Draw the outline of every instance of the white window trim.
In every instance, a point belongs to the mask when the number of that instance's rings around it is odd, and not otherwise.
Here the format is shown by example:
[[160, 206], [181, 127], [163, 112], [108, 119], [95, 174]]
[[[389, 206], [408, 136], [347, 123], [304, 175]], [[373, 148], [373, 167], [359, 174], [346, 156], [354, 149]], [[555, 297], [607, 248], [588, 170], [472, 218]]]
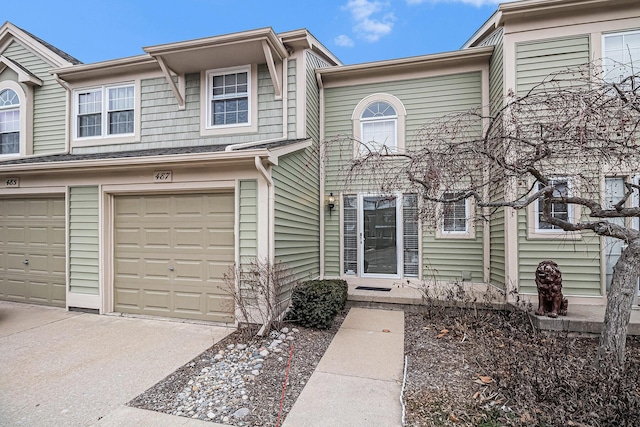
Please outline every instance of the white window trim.
[[[256, 64], [246, 66], [208, 70], [201, 74], [200, 94], [201, 104], [200, 132], [202, 136], [219, 136], [233, 134], [258, 133], [258, 113], [258, 95], [257, 91], [258, 85], [258, 72]], [[224, 125], [211, 125], [211, 103], [212, 99], [211, 80], [211, 76], [223, 74], [248, 72], [248, 98], [249, 106], [248, 123]]]
[[5, 160], [10, 158], [24, 156], [32, 154], [32, 134], [31, 134], [33, 114], [32, 93], [32, 89], [27, 86], [28, 92], [25, 92], [25, 88], [17, 82], [9, 80], [0, 82], [0, 91], [7, 89], [13, 90], [19, 98], [19, 114], [20, 118], [19, 129], [19, 149], [18, 153], [0, 154], [0, 159]]
[[[465, 203], [466, 231], [448, 231], [444, 230], [444, 207], [441, 203], [438, 208], [439, 218], [436, 230], [436, 239], [476, 239], [476, 230], [474, 218], [475, 218], [475, 203], [470, 196], [469, 198], [465, 199]], [[447, 192], [456, 192], [455, 190]]]
[[[396, 97], [392, 95], [384, 93], [376, 93], [363, 98], [357, 105], [352, 113], [352, 117], [354, 142], [353, 153], [354, 157], [359, 157], [361, 152], [362, 126], [363, 120], [361, 119], [364, 111], [369, 105], [377, 101], [386, 102], [393, 106], [396, 112], [396, 150], [401, 151], [405, 149], [406, 110], [402, 102]], [[365, 120], [365, 122], [370, 120]]]
[[[610, 33], [603, 33], [601, 37], [601, 45], [603, 63], [606, 60], [609, 59], [607, 53], [605, 49], [605, 42], [606, 38], [630, 34], [640, 34], [640, 30], [637, 29], [633, 30], [618, 31]], [[605, 65], [603, 64], [603, 68], [605, 79], [610, 82], [608, 74], [610, 70], [607, 70]], [[636, 61], [640, 61], [640, 59], [636, 59]]]
[[[566, 240], [581, 240], [581, 233], [578, 231], [571, 232], [560, 229], [539, 229], [539, 214], [538, 201], [534, 201], [527, 206], [528, 227], [527, 239], [552, 239], [560, 237]], [[554, 175], [549, 179], [558, 181], [563, 180], [567, 181], [568, 192], [569, 196], [575, 195], [576, 190], [576, 178], [564, 175]], [[568, 204], [568, 216], [571, 221], [575, 222], [581, 217], [581, 210], [579, 205]], [[537, 184], [531, 181], [531, 185], [535, 185], [535, 191], [537, 191]]]
[[[121, 82], [112, 84], [98, 85], [73, 89], [73, 113], [72, 124], [73, 128], [72, 133], [74, 142], [78, 146], [85, 146], [102, 145], [122, 143], [129, 143], [139, 141], [140, 117], [140, 85], [138, 80], [131, 82]], [[108, 89], [131, 86], [134, 88], [134, 133], [108, 135]], [[97, 90], [102, 91], [102, 104], [101, 135], [97, 136], [81, 137], [78, 136], [78, 115], [79, 111], [78, 100], [78, 94], [80, 93]]]

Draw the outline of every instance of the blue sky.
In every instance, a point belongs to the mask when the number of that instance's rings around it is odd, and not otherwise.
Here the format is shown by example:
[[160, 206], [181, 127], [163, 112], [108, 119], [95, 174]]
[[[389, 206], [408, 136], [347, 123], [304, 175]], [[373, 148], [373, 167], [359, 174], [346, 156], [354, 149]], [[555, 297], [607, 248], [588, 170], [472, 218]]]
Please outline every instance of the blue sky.
[[351, 64], [457, 50], [495, 10], [499, 0], [217, 0], [57, 0], [30, 0], [28, 9], [24, 2], [4, 1], [0, 11], [0, 22], [9, 21], [87, 63], [143, 54], [142, 47], [271, 26], [277, 32], [306, 28], [345, 64]]

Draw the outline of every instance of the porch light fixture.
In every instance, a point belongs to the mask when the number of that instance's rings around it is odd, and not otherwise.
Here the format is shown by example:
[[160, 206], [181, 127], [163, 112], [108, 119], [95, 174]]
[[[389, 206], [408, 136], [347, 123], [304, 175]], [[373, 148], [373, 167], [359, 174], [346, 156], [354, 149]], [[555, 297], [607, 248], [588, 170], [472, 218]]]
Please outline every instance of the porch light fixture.
[[335, 206], [335, 198], [332, 192], [331, 192], [328, 199], [328, 206], [330, 217], [331, 215], [331, 213]]

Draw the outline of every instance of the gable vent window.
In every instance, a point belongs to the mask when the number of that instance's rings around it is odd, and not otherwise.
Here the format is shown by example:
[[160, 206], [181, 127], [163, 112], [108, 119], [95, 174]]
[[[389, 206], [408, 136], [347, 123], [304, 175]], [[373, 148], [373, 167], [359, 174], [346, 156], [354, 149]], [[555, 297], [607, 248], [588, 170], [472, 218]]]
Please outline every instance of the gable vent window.
[[15, 154], [19, 153], [20, 137], [19, 128], [20, 130], [20, 103], [17, 95], [12, 89], [6, 89], [0, 92], [0, 155], [9, 154]]

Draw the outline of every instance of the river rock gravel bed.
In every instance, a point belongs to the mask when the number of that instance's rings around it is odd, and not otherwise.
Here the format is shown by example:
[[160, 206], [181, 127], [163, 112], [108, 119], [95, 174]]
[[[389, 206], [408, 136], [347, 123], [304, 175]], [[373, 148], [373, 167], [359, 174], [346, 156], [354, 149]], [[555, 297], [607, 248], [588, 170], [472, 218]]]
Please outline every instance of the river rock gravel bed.
[[[317, 330], [286, 323], [265, 337], [255, 337], [241, 329], [228, 336], [145, 392], [129, 402], [129, 406], [213, 422], [238, 426], [275, 426], [279, 416], [283, 420], [307, 382], [345, 317], [345, 311], [337, 316], [331, 328], [324, 330]], [[289, 368], [286, 390], [283, 399], [283, 388]]]

